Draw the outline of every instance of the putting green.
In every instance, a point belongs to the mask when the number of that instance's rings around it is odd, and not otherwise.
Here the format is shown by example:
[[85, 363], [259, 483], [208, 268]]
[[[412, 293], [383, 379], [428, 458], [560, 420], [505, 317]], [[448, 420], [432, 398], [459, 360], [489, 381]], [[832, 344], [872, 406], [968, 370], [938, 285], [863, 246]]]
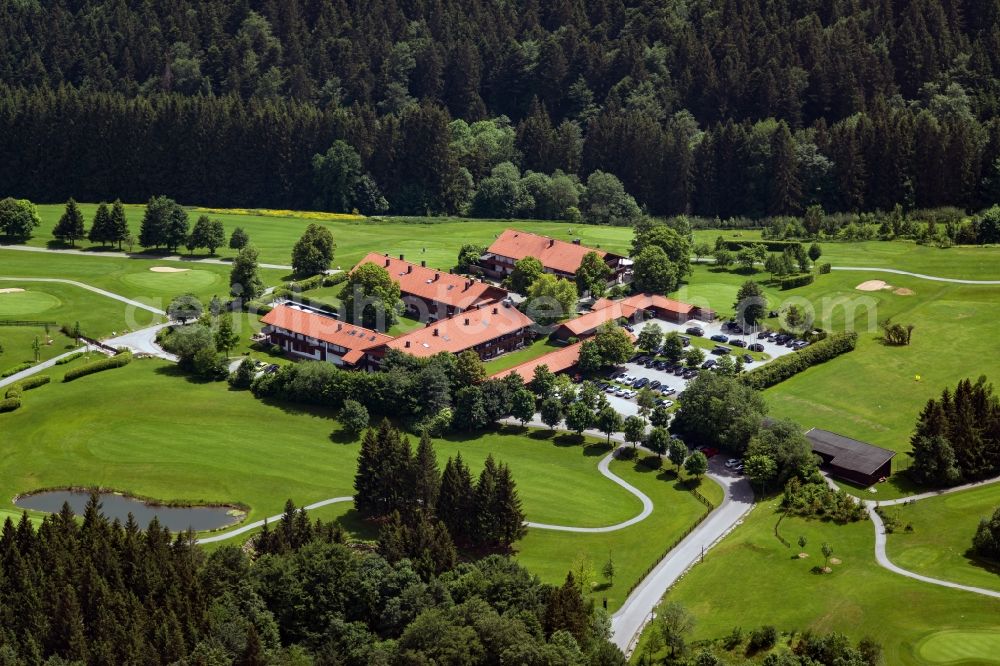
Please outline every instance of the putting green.
[[135, 287], [153, 292], [177, 294], [207, 288], [217, 283], [222, 284], [219, 274], [204, 270], [192, 269], [181, 272], [169, 273], [146, 271], [131, 273], [123, 276], [122, 280]]
[[933, 633], [921, 640], [916, 647], [916, 651], [920, 658], [931, 664], [959, 665], [964, 664], [1000, 664], [1000, 631], [987, 629], [980, 630], [944, 630]]
[[7, 293], [0, 293], [0, 316], [11, 316], [15, 317], [39, 313], [59, 307], [62, 303], [60, 299], [48, 293], [40, 291], [27, 291]]

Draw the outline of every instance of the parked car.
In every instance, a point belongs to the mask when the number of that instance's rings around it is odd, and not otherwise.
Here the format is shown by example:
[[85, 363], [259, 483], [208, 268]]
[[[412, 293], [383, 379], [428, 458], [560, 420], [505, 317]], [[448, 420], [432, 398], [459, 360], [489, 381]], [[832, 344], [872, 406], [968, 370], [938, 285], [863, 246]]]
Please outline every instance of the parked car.
[[755, 343], [747, 346], [750, 351], [759, 352], [763, 352], [764, 348], [763, 344]]
[[650, 389], [655, 390], [659, 388], [662, 384], [659, 380], [654, 380], [650, 382], [649, 387]]
[[717, 365], [717, 362], [713, 359], [709, 359], [702, 363], [701, 368], [704, 369], [710, 369], [716, 365]]
[[674, 367], [673, 374], [676, 376], [683, 376], [686, 371], [686, 369], [683, 365], [679, 364]]
[[656, 360], [653, 358], [649, 358], [645, 363], [645, 367], [650, 368], [654, 367], [655, 363], [656, 365]]
[[648, 385], [650, 380], [647, 378], [639, 378], [633, 385], [634, 389], [639, 389], [643, 388]]
[[739, 459], [731, 458], [732, 459], [728, 459], [725, 463], [725, 467], [730, 468], [734, 467], [739, 464], [740, 464], [740, 460]]
[[754, 362], [754, 361], [753, 357], [748, 354], [743, 354], [742, 358], [745, 364], [749, 364]]
[[768, 338], [771, 333], [766, 330], [762, 330], [764, 331], [760, 331], [757, 335], [757, 339], [764, 339]]
[[747, 346], [747, 342], [745, 340], [738, 338], [734, 338], [729, 341], [731, 345], [742, 348]]
[[672, 387], [663, 387], [660, 392], [664, 394], [665, 395], [671, 395], [676, 393], [676, 389]]
[[640, 353], [635, 353], [628, 361], [634, 363], [640, 361], [638, 360], [644, 356]]
[[680, 339], [682, 343], [682, 347], [686, 347], [690, 346], [691, 342], [689, 337], [685, 336], [680, 336]]
[[279, 370], [279, 366], [275, 364], [271, 364], [267, 366], [267, 368], [263, 371], [267, 374], [272, 374], [278, 371]]
[[710, 337], [710, 340], [721, 343], [725, 343], [729, 341], [728, 336], [721, 334], [715, 334]]
[[701, 327], [693, 326], [687, 328], [685, 332], [689, 335], [702, 337], [704, 335], [704, 331]]
[[613, 394], [618, 390], [619, 390], [617, 386], [613, 385], [610, 385], [604, 389], [606, 393]]
[[730, 349], [727, 347], [717, 346], [712, 349], [711, 353], [715, 355], [727, 355], [730, 353]]
[[666, 369], [668, 364], [664, 361], [657, 361], [655, 365], [655, 368], [662, 371]]
[[691, 369], [684, 372], [685, 373], [681, 376], [685, 379], [692, 379], [698, 375], [698, 371], [695, 369]]
[[614, 395], [618, 397], [624, 397], [624, 396], [627, 391], [623, 388], [619, 388], [615, 390]]

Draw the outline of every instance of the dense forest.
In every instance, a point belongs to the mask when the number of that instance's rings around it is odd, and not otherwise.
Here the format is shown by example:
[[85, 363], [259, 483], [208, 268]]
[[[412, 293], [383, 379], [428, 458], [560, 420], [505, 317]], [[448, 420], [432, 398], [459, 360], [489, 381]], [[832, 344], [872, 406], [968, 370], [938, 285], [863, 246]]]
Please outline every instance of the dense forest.
[[[475, 196], [499, 166], [501, 175], [563, 172], [583, 184], [596, 171], [614, 174], [649, 213], [730, 217], [796, 214], [817, 203], [828, 212], [942, 206], [978, 210], [1000, 199], [1000, 0], [551, 0], [258, 0], [155, 3], [117, 0], [0, 0], [0, 193], [43, 201], [115, 199], [142, 201], [161, 192], [190, 204], [343, 208], [373, 201], [399, 213], [476, 213]], [[331, 197], [323, 155], [348, 165], [358, 193]], [[328, 152], [338, 139], [351, 146], [347, 151]], [[510, 200], [525, 195], [515, 178]]]
[[33, 528], [26, 516], [16, 525], [8, 518], [0, 532], [0, 664], [198, 664], [367, 666], [371, 664], [591, 664], [596, 666], [625, 664], [622, 654], [608, 640], [607, 615], [585, 602], [571, 575], [561, 587], [546, 586], [510, 559], [494, 556], [453, 566], [436, 576], [423, 574], [407, 558], [391, 563], [371, 549], [345, 544], [339, 525], [312, 521], [289, 502], [284, 517], [257, 540], [256, 550], [227, 545], [209, 554], [193, 544], [189, 534], [173, 535], [154, 521], [143, 532], [131, 518], [125, 525], [102, 518], [95, 496], [79, 521], [67, 508]]

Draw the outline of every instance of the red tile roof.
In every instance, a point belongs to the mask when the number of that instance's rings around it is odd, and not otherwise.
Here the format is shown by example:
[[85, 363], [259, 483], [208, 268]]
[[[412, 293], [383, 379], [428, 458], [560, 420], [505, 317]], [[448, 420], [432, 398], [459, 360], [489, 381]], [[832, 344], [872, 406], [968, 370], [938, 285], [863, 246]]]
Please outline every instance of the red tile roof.
[[469, 310], [447, 319], [442, 320], [387, 342], [387, 347], [395, 349], [420, 357], [427, 357], [441, 352], [459, 353], [493, 339], [533, 325], [533, 321], [517, 309], [500, 304], [492, 304]]
[[[299, 309], [286, 305], [277, 305], [260, 320], [264, 323], [273, 327], [297, 333], [345, 348], [350, 351], [343, 356], [346, 363], [353, 363], [361, 358], [360, 351], [385, 344], [394, 339], [390, 336], [368, 329], [343, 322], [305, 310]], [[356, 350], [359, 354], [350, 354]], [[355, 361], [349, 360], [350, 355]]]
[[604, 251], [522, 231], [507, 229], [489, 247], [488, 252], [494, 254], [519, 260], [527, 256], [533, 256], [539, 259], [544, 267], [564, 273], [573, 274], [578, 270], [584, 256], [590, 252], [595, 252], [603, 258], [609, 254]]
[[493, 375], [492, 378], [498, 379], [516, 373], [527, 383], [533, 379], [535, 368], [545, 364], [551, 372], [556, 373], [567, 370], [578, 363], [582, 341], [560, 349], [556, 350]]
[[565, 329], [575, 336], [579, 336], [594, 331], [602, 324], [622, 318], [630, 319], [640, 308], [622, 302], [610, 301], [610, 304], [563, 323], [559, 326]]
[[695, 306], [659, 295], [655, 294], [646, 293], [631, 296], [620, 301], [624, 305], [628, 305], [640, 309], [655, 309], [664, 310], [681, 314], [687, 314], [694, 310]]
[[386, 269], [392, 279], [399, 284], [403, 295], [409, 295], [463, 309], [469, 308], [480, 303], [491, 302], [504, 299], [507, 295], [506, 290], [475, 280], [373, 252], [369, 254], [357, 264], [373, 263]]

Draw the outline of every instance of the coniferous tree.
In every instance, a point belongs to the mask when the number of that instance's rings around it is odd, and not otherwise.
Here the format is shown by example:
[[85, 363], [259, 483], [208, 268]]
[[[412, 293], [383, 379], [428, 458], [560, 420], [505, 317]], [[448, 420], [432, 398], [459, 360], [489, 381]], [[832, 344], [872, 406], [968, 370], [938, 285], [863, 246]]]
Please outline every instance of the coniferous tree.
[[103, 245], [113, 242], [116, 238], [110, 211], [105, 203], [101, 202], [98, 207], [94, 217], [87, 237], [89, 241]]
[[435, 511], [437, 500], [441, 485], [441, 474], [439, 470], [435, 451], [429, 435], [426, 430], [422, 433], [413, 462], [413, 497], [419, 507], [431, 513]]
[[63, 242], [69, 241], [72, 246], [75, 246], [75, 241], [86, 237], [86, 233], [85, 229], [83, 216], [75, 200], [71, 197], [66, 204], [65, 211], [54, 228], [52, 233], [54, 237]]
[[437, 514], [448, 530], [457, 544], [465, 544], [470, 542], [473, 536], [476, 501], [476, 494], [470, 470], [458, 453], [454, 459], [449, 458], [444, 468], [437, 506]]
[[118, 243], [119, 250], [122, 250], [122, 244], [129, 236], [129, 229], [126, 214], [122, 202], [117, 198], [112, 205], [110, 216], [110, 241]]

